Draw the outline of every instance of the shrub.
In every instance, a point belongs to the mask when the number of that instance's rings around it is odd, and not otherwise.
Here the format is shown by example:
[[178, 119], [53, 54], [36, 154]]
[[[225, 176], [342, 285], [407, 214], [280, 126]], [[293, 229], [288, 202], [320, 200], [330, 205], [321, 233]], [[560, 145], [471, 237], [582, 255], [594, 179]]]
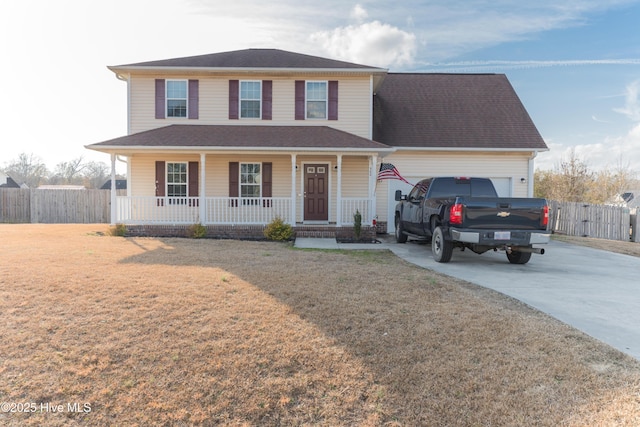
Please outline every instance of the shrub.
[[206, 236], [207, 231], [206, 227], [201, 224], [197, 223], [190, 226], [187, 230], [187, 237], [197, 239], [202, 238]]
[[283, 218], [277, 217], [267, 225], [264, 231], [264, 235], [267, 239], [271, 240], [280, 241], [290, 240], [293, 234], [293, 229], [291, 225], [284, 223]]
[[109, 228], [108, 231], [108, 235], [111, 236], [122, 237], [126, 236], [127, 231], [126, 226], [125, 224], [116, 224], [116, 225]]
[[354, 219], [354, 230], [355, 238], [358, 239], [360, 238], [362, 226], [362, 216], [358, 209], [356, 212], [353, 217]]

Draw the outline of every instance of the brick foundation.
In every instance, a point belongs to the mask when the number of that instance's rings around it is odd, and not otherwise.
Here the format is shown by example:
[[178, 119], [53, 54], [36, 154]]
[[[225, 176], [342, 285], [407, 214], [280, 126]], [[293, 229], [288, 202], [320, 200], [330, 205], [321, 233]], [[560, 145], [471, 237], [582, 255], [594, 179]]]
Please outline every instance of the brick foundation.
[[[206, 238], [223, 239], [254, 240], [266, 240], [264, 233], [265, 225], [206, 225]], [[188, 230], [191, 225], [126, 225], [126, 236], [139, 237], [188, 237]], [[355, 234], [352, 226], [339, 227], [331, 226], [321, 226], [299, 225], [294, 227], [294, 237], [304, 237], [335, 238], [339, 240], [355, 240]], [[363, 226], [361, 230], [360, 240], [365, 241], [374, 241], [376, 237], [376, 232], [379, 227]]]

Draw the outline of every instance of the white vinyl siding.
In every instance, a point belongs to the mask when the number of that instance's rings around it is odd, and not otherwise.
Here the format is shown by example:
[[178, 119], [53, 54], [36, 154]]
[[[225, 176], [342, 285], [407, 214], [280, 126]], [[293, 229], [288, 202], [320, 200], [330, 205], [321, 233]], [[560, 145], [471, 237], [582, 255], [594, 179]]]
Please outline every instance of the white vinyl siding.
[[[368, 76], [339, 78], [338, 120], [315, 119], [311, 120], [295, 120], [295, 80], [314, 80], [305, 76], [293, 76], [285, 78], [279, 76], [259, 75], [255, 80], [272, 80], [272, 119], [264, 125], [328, 126], [367, 138], [371, 138], [371, 123], [370, 112], [372, 96], [370, 92], [370, 80]], [[175, 118], [155, 119], [155, 78], [167, 78], [161, 75], [132, 77], [130, 84], [129, 115], [129, 130], [130, 134], [175, 124], [185, 124], [184, 118]], [[188, 124], [201, 125], [244, 124], [228, 120], [229, 79], [242, 80], [239, 75], [228, 75], [224, 76], [188, 76], [199, 81], [199, 120], [190, 120]], [[336, 80], [335, 76], [328, 76], [327, 80]]]

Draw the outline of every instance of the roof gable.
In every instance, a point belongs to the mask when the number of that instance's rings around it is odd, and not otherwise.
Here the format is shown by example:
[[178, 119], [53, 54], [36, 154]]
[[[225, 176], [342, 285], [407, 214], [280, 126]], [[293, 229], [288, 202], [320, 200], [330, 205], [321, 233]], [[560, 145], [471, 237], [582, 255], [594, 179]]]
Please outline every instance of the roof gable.
[[386, 71], [379, 68], [319, 57], [274, 49], [247, 49], [241, 50], [178, 58], [143, 62], [110, 67], [111, 69], [144, 68], [209, 68], [240, 69], [244, 68], [257, 69], [314, 69], [367, 70]]
[[374, 139], [391, 146], [415, 148], [454, 148], [525, 150], [548, 150], [547, 146], [505, 75], [498, 74], [408, 74], [389, 73], [376, 93], [374, 103]]

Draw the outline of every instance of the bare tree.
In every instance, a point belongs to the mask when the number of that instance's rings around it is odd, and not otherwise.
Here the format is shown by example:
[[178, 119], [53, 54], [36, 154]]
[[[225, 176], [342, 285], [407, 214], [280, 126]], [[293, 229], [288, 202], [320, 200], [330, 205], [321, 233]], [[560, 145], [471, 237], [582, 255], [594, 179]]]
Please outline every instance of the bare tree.
[[36, 188], [45, 181], [49, 173], [46, 166], [40, 157], [32, 153], [31, 154], [21, 153], [18, 157], [3, 168], [3, 172], [11, 177], [20, 184], [24, 183], [31, 188]]
[[110, 177], [110, 167], [106, 163], [102, 162], [96, 162], [92, 161], [87, 163], [84, 165], [83, 174], [84, 181], [87, 188], [100, 188]]
[[558, 166], [552, 171], [536, 171], [534, 189], [536, 197], [544, 197], [548, 199], [560, 201], [581, 202], [595, 204], [607, 204], [616, 203], [620, 195], [631, 188], [636, 182], [634, 173], [629, 166], [625, 166], [621, 163], [613, 170], [608, 169], [597, 172], [590, 171], [586, 163], [578, 158], [573, 149], [568, 160], [562, 160]]
[[83, 162], [83, 157], [82, 156], [67, 162], [62, 162], [57, 164], [53, 175], [50, 179], [50, 183], [55, 184], [82, 184], [83, 178], [81, 172], [85, 169], [86, 165]]

